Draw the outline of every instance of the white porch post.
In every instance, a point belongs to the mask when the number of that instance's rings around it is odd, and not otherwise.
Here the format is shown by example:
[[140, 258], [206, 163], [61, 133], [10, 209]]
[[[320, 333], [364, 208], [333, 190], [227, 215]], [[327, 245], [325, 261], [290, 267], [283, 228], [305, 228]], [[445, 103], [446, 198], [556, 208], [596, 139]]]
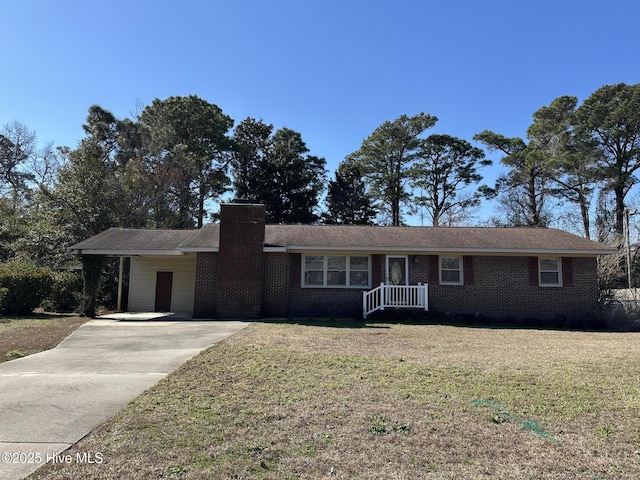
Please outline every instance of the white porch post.
[[119, 262], [119, 271], [118, 282], [117, 303], [116, 310], [121, 313], [122, 310], [122, 305], [123, 277], [124, 261], [124, 257], [120, 255]]

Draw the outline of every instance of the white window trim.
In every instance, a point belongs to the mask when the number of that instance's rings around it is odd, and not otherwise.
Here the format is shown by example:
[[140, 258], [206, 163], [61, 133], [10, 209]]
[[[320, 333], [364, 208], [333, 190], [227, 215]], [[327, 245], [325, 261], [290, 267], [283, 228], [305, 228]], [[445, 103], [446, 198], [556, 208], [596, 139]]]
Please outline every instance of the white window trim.
[[[538, 257], [538, 286], [546, 288], [559, 288], [563, 287], [562, 262], [562, 257]], [[558, 276], [558, 283], [543, 283], [542, 279], [542, 275], [543, 271], [541, 267], [541, 260], [556, 260], [558, 268], [557, 270]], [[556, 272], [556, 270], [545, 270], [545, 272]]]
[[[439, 266], [438, 264], [439, 270], [439, 281], [440, 285], [464, 285], [464, 277], [463, 279], [464, 274], [463, 257], [459, 256], [445, 255], [447, 256], [439, 256], [438, 260]], [[459, 262], [459, 270], [458, 268], [460, 274], [458, 282], [444, 281], [442, 275], [443, 271], [442, 264], [442, 258], [457, 258]], [[447, 270], [452, 270], [450, 269], [444, 269]]]
[[[372, 264], [371, 255], [354, 254], [354, 255], [347, 254], [331, 253], [327, 254], [321, 253], [316, 254], [301, 255], [301, 287], [315, 289], [321, 288], [342, 289], [355, 289], [364, 290], [371, 289], [371, 276]], [[328, 276], [328, 256], [346, 256], [346, 270], [347, 276], [346, 281], [347, 285], [328, 285], [326, 284]], [[323, 285], [305, 285], [305, 260], [306, 256], [323, 256]], [[365, 285], [349, 285], [351, 272], [350, 265], [350, 261], [351, 257], [368, 257], [368, 267], [367, 271], [368, 283]]]

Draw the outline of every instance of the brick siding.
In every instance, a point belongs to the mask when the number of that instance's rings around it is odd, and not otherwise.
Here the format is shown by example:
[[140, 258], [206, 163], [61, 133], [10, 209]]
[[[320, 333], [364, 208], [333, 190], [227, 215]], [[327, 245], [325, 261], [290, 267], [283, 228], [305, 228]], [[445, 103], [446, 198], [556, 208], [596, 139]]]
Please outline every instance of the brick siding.
[[289, 295], [289, 316], [296, 317], [321, 317], [344, 318], [361, 318], [362, 314], [362, 307], [363, 289], [335, 288], [311, 288], [291, 287]]
[[218, 257], [218, 253], [207, 253], [201, 252], [197, 254], [196, 267], [196, 276], [194, 306], [194, 317], [199, 318], [216, 318], [215, 299], [214, 293], [216, 288]]
[[461, 286], [451, 285], [429, 285], [430, 312], [457, 315], [483, 315], [495, 318], [534, 319], [548, 319], [565, 318], [570, 321], [588, 317], [594, 313], [598, 297], [596, 258], [572, 258], [573, 274], [573, 287], [548, 287], [530, 286], [529, 281], [529, 272], [528, 257], [486, 256], [473, 256], [474, 284]]
[[[367, 289], [308, 287], [302, 287], [302, 254], [289, 254], [290, 267], [289, 271], [288, 312], [288, 317], [303, 317], [362, 318], [362, 303], [363, 293]], [[372, 272], [372, 281], [377, 276]], [[373, 264], [379, 263], [379, 259], [371, 263]]]
[[265, 236], [265, 206], [246, 203], [232, 203], [221, 205], [220, 237], [216, 286], [214, 291], [216, 316], [221, 319], [232, 318], [250, 319], [262, 317], [263, 256], [263, 248]]
[[262, 304], [262, 313], [265, 318], [284, 318], [288, 316], [289, 270], [289, 257], [291, 256], [286, 253], [270, 253], [264, 253], [264, 274]]
[[[481, 315], [499, 319], [558, 319], [577, 320], [590, 317], [596, 308], [598, 296], [596, 258], [572, 257], [572, 287], [542, 287], [529, 285], [529, 257], [501, 256], [473, 256], [471, 261], [473, 268], [473, 285], [429, 285], [429, 305], [431, 314], [467, 315], [474, 316]], [[302, 288], [300, 274], [301, 254], [262, 253], [263, 265], [259, 302], [255, 301], [256, 286], [243, 281], [225, 284], [236, 290], [232, 303], [239, 299], [246, 307], [247, 299], [253, 298], [250, 309], [244, 309], [252, 315], [259, 313], [263, 318], [311, 317], [361, 318], [363, 289], [335, 288]], [[228, 293], [216, 285], [219, 257], [217, 253], [199, 253], [197, 257], [194, 317], [229, 318], [228, 314], [221, 315], [217, 307], [221, 301], [229, 302]], [[430, 257], [426, 255], [408, 255], [409, 284], [428, 283]], [[371, 274], [384, 280], [385, 272], [384, 255], [371, 264], [376, 271]]]
[[[429, 304], [431, 312], [437, 314], [484, 316], [500, 319], [551, 319], [564, 318], [568, 320], [587, 318], [592, 315], [597, 305], [598, 293], [595, 258], [572, 258], [573, 287], [542, 287], [529, 285], [528, 257], [486, 256], [474, 256], [470, 259], [473, 269], [473, 285], [429, 285]], [[302, 288], [299, 282], [291, 282], [289, 294], [289, 316], [361, 317], [362, 313], [362, 290], [341, 288]], [[408, 255], [409, 284], [429, 283], [429, 255]], [[384, 281], [386, 264], [383, 256], [379, 263], [380, 277]], [[300, 261], [298, 256], [295, 261]]]

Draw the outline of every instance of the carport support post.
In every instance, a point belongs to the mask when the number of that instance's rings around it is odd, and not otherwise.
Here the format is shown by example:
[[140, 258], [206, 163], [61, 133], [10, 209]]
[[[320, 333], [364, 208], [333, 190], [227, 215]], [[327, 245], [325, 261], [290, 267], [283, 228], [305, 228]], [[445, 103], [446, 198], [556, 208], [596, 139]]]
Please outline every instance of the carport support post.
[[122, 298], [123, 282], [124, 256], [119, 256], [119, 269], [118, 284], [117, 299], [117, 303], [116, 310], [121, 313], [122, 309]]

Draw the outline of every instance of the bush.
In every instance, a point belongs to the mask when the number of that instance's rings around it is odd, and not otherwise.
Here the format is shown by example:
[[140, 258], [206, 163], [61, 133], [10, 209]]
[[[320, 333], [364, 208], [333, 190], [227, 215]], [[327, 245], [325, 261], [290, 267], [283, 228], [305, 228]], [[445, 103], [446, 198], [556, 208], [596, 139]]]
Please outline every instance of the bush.
[[27, 354], [20, 350], [10, 350], [6, 355], [6, 360], [9, 361], [24, 357], [27, 355]]
[[47, 299], [43, 302], [42, 306], [47, 310], [54, 311], [73, 311], [77, 309], [81, 303], [83, 286], [83, 281], [81, 272], [62, 271], [53, 273], [53, 282], [51, 292]]
[[50, 294], [53, 283], [53, 273], [50, 269], [37, 267], [31, 265], [20, 263], [8, 263], [0, 266], [0, 288], [6, 289], [7, 291], [0, 306], [0, 311], [7, 314], [18, 315], [30, 314]]

